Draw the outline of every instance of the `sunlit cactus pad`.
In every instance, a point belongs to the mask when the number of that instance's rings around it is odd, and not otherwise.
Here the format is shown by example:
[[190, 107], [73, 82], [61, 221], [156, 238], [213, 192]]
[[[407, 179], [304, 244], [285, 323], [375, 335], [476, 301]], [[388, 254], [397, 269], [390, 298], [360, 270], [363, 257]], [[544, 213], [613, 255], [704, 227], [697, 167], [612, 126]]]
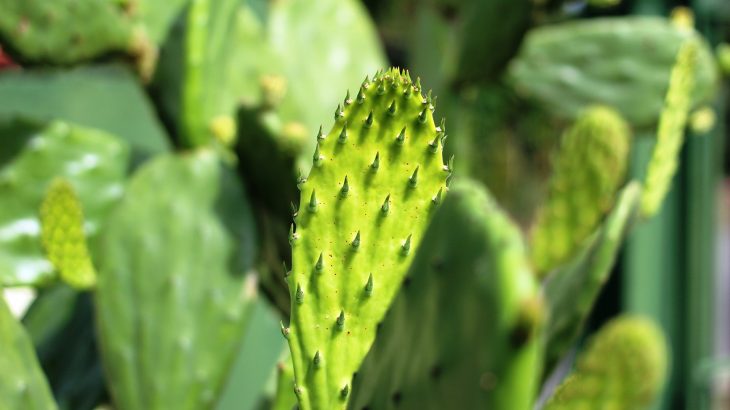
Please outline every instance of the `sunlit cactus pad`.
[[345, 407], [352, 377], [374, 340], [376, 325], [382, 318], [399, 287], [433, 211], [446, 193], [446, 181], [450, 172], [441, 159], [444, 130], [434, 124], [432, 98], [423, 96], [418, 82], [412, 82], [407, 73], [392, 69], [376, 74], [372, 81], [367, 79], [356, 93], [348, 94], [344, 102], [334, 112], [335, 124], [327, 134], [320, 133], [311, 171], [307, 179], [300, 184], [301, 192], [300, 204], [291, 236], [293, 260], [288, 280], [292, 302], [290, 327], [282, 330], [289, 339], [295, 372], [296, 391], [303, 409], [328, 409]]

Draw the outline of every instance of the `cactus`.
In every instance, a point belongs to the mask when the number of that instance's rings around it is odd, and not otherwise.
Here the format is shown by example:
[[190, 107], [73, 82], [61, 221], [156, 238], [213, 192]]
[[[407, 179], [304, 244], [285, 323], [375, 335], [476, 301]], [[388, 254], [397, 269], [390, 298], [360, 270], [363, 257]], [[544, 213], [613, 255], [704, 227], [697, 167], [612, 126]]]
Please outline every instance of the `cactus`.
[[543, 277], [552, 269], [564, 263], [571, 258], [589, 234], [594, 231], [599, 222], [611, 205], [617, 191], [623, 181], [627, 166], [630, 143], [630, 132], [628, 126], [614, 110], [603, 107], [594, 107], [587, 110], [562, 137], [559, 151], [554, 159], [553, 171], [548, 190], [546, 203], [539, 210], [531, 235], [531, 259], [538, 274]]
[[644, 184], [644, 191], [641, 202], [642, 216], [649, 217], [657, 213], [671, 185], [672, 180], [677, 169], [679, 152], [684, 139], [684, 133], [691, 105], [691, 95], [695, 85], [692, 74], [697, 64], [698, 47], [696, 43], [686, 42], [681, 47], [676, 58], [676, 62], [671, 75], [664, 108], [661, 115], [658, 127], [657, 140], [648, 166]]
[[87, 289], [94, 286], [96, 282], [96, 272], [93, 266], [89, 253], [84, 232], [84, 223], [83, 210], [74, 190], [70, 183], [63, 179], [57, 179], [52, 182], [40, 208], [41, 232], [41, 239], [49, 260], [58, 271], [61, 278], [72, 287], [80, 289]]
[[164, 155], [146, 164], [136, 172], [121, 203], [112, 213], [99, 246], [99, 274], [96, 297], [97, 317], [102, 355], [115, 407], [121, 410], [146, 409], [209, 409], [214, 405], [248, 319], [255, 286], [247, 272], [252, 262], [253, 221], [239, 184], [232, 184], [213, 152], [203, 151], [180, 156]]
[[651, 321], [640, 317], [622, 316], [603, 326], [593, 338], [586, 351], [580, 355], [575, 371], [558, 387], [546, 406], [546, 410], [595, 409], [617, 409], [634, 410], [649, 409], [663, 386], [667, 372], [667, 345], [662, 333]]
[[3, 12], [0, 16], [0, 40], [16, 52], [21, 60], [33, 63], [71, 64], [96, 58], [114, 52], [128, 54], [136, 58], [144, 76], [149, 75], [155, 60], [155, 48], [150, 44], [145, 31], [136, 21], [131, 11], [124, 5], [109, 1], [87, 0], [59, 0], [55, 1], [31, 0], [23, 1], [3, 0], [0, 5]]
[[571, 22], [537, 28], [530, 31], [519, 54], [510, 67], [509, 74], [517, 90], [540, 101], [556, 115], [574, 119], [586, 105], [600, 103], [617, 109], [628, 122], [637, 127], [650, 127], [655, 124], [661, 111], [664, 93], [677, 52], [681, 43], [689, 39], [698, 43], [697, 57], [698, 61], [693, 72], [696, 85], [692, 98], [693, 106], [712, 95], [716, 82], [717, 74], [711, 51], [695, 31], [676, 26], [666, 19], [654, 17], [626, 17], [622, 18], [605, 18]]
[[111, 206], [118, 200], [123, 190], [121, 184], [127, 169], [127, 149], [124, 144], [109, 134], [60, 122], [52, 122], [45, 127], [22, 120], [13, 120], [0, 124], [0, 133], [6, 134], [12, 148], [0, 162], [5, 165], [0, 171], [0, 228], [4, 233], [0, 238], [0, 285], [6, 286], [38, 283], [52, 279], [53, 265], [45, 258], [41, 244], [38, 212], [48, 184], [56, 177], [63, 177], [73, 184], [86, 211], [87, 233], [90, 238], [96, 235]]
[[151, 155], [168, 151], [171, 145], [169, 138], [156, 116], [155, 109], [146, 96], [142, 87], [129, 69], [117, 64], [112, 65], [86, 66], [67, 69], [28, 70], [3, 72], [0, 78], [0, 118], [18, 116], [38, 121], [62, 120], [71, 123], [107, 132], [127, 142], [132, 150], [133, 160], [136, 162]]
[[613, 209], [597, 231], [582, 246], [578, 254], [566, 265], [557, 269], [544, 285], [544, 293], [550, 314], [545, 330], [546, 361], [545, 371], [549, 373], [579, 336], [585, 322], [592, 309], [595, 302], [613, 267], [622, 243], [627, 235], [638, 212], [641, 190], [637, 182], [632, 182], [622, 190]]
[[273, 402], [270, 408], [272, 410], [291, 410], [296, 407], [297, 402], [297, 398], [294, 391], [294, 371], [288, 354], [285, 359], [279, 362], [277, 366], [277, 384]]
[[432, 115], [432, 98], [422, 96], [419, 82], [412, 83], [407, 73], [391, 69], [377, 74], [372, 82], [366, 79], [357, 93], [346, 97], [344, 103], [335, 110], [335, 124], [329, 133], [320, 133], [311, 172], [301, 184], [300, 206], [290, 233], [293, 261], [288, 279], [291, 301], [291, 327], [282, 329], [290, 343], [300, 405], [303, 410], [345, 408], [352, 377], [374, 340], [376, 324], [380, 321], [399, 287], [433, 211], [446, 192], [446, 180], [450, 169], [442, 164], [442, 130], [435, 125]]
[[3, 298], [0, 296], [0, 350], [2, 354], [0, 358], [0, 408], [9, 409], [50, 410], [57, 409], [46, 380], [40, 367], [31, 342], [25, 331], [12, 315]]
[[539, 385], [541, 355], [540, 326], [544, 314], [537, 284], [529, 268], [521, 232], [477, 184], [457, 182], [432, 220], [408, 273], [407, 280], [379, 329], [378, 338], [356, 377], [353, 392], [352, 409], [372, 408], [443, 409], [448, 408], [471, 409], [481, 408], [518, 410], [530, 409]]

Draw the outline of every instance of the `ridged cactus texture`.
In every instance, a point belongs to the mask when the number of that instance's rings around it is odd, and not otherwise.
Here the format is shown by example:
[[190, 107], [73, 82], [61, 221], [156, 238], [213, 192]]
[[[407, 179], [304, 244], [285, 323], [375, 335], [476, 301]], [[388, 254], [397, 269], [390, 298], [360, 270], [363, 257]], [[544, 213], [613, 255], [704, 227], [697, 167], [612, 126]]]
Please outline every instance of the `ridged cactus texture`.
[[637, 182], [632, 182], [621, 191], [614, 207], [606, 219], [581, 248], [577, 255], [567, 264], [557, 269], [544, 285], [544, 293], [550, 314], [545, 330], [545, 371], [550, 372], [555, 364], [561, 359], [579, 337], [584, 324], [612, 270], [621, 246], [632, 225], [638, 212], [641, 190]]
[[549, 185], [546, 202], [539, 210], [531, 234], [531, 255], [534, 267], [542, 278], [552, 269], [564, 263], [574, 255], [588, 235], [594, 231], [604, 214], [612, 205], [615, 195], [623, 181], [627, 167], [630, 142], [630, 129], [617, 112], [605, 107], [593, 107], [585, 111], [571, 128], [566, 131], [562, 137], [559, 149], [554, 158], [553, 171]]
[[124, 143], [113, 136], [97, 130], [76, 126], [63, 122], [53, 122], [46, 125], [20, 120], [13, 120], [6, 122], [0, 121], [0, 132], [7, 137], [8, 154], [0, 156], [0, 229], [3, 233], [0, 237], [0, 285], [8, 286], [39, 283], [53, 279], [54, 267], [46, 257], [42, 246], [39, 210], [49, 184], [54, 178], [61, 177], [69, 181], [74, 187], [85, 212], [87, 233], [90, 239], [96, 235], [102, 222], [108, 214], [111, 207], [123, 193], [122, 181], [125, 177], [127, 169], [128, 149]]
[[616, 108], [632, 126], [651, 127], [655, 125], [661, 111], [666, 87], [677, 52], [684, 41], [689, 40], [698, 43], [697, 57], [698, 63], [692, 72], [696, 85], [692, 99], [693, 105], [710, 97], [716, 87], [717, 71], [712, 53], [696, 31], [675, 25], [667, 18], [633, 17], [586, 19], [541, 27], [530, 31], [519, 54], [510, 66], [509, 76], [518, 91], [541, 102], [553, 113], [562, 117], [573, 118], [578, 116], [586, 105], [600, 103]]
[[695, 86], [693, 75], [697, 63], [698, 46], [696, 42], [686, 41], [678, 52], [669, 83], [669, 87], [666, 96], [658, 127], [657, 140], [647, 171], [641, 205], [642, 215], [649, 218], [658, 212], [665, 197], [670, 188], [671, 183], [678, 166], [680, 149], [684, 140], [684, 134], [691, 105], [691, 96]]
[[99, 246], [99, 276], [96, 296], [97, 318], [102, 357], [115, 408], [122, 410], [146, 409], [209, 409], [213, 407], [239, 345], [239, 340], [246, 326], [256, 287], [247, 272], [251, 267], [254, 251], [251, 246], [255, 230], [246, 199], [241, 190], [240, 181], [232, 181], [212, 151], [199, 151], [180, 156], [165, 155], [148, 162], [135, 173], [122, 200], [112, 213]]
[[82, 207], [72, 185], [64, 179], [56, 179], [51, 184], [40, 208], [41, 231], [41, 237], [47, 256], [58, 272], [62, 280], [74, 288], [86, 289], [96, 285], [96, 272], [91, 261], [84, 231], [84, 219]]
[[446, 193], [446, 180], [450, 173], [442, 159], [443, 130], [434, 124], [432, 98], [421, 94], [420, 84], [398, 69], [376, 73], [372, 81], [366, 79], [358, 91], [347, 96], [334, 112], [335, 124], [328, 133], [320, 133], [310, 174], [301, 184], [300, 206], [290, 236], [293, 262], [288, 278], [291, 300], [290, 327], [282, 329], [290, 344], [300, 406], [303, 410], [344, 408], [349, 398], [352, 378], [373, 342], [377, 324], [382, 318], [400, 286], [433, 212]]
[[546, 410], [610, 409], [639, 410], [650, 408], [664, 384], [668, 369], [668, 353], [665, 339], [660, 329], [651, 321], [640, 317], [621, 316], [607, 324], [594, 335], [586, 351], [579, 356], [576, 368], [572, 374], [559, 386], [546, 406]]
[[52, 410], [57, 408], [45, 377], [40, 367], [31, 341], [22, 326], [13, 316], [5, 303], [4, 298], [0, 296], [0, 353], [0, 404], [0, 408], [5, 409]]
[[431, 222], [408, 273], [407, 280], [379, 329], [378, 336], [355, 380], [351, 409], [483, 409], [530, 410], [540, 382], [542, 344], [539, 335], [544, 314], [538, 286], [530, 269], [521, 232], [479, 185], [458, 180]]

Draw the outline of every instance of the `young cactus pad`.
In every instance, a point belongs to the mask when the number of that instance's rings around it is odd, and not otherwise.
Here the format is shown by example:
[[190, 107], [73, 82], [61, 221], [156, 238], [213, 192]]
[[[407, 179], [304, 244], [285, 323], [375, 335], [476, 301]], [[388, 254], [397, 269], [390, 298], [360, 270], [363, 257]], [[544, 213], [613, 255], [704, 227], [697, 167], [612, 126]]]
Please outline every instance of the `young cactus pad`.
[[429, 226], [408, 273], [409, 283], [401, 289], [379, 330], [378, 337], [358, 373], [352, 393], [351, 409], [465, 409], [530, 410], [539, 383], [542, 343], [538, 335], [543, 313], [538, 286], [528, 264], [521, 232], [478, 184], [459, 181], [455, 184]]
[[41, 236], [42, 242], [49, 259], [58, 271], [61, 279], [73, 287], [79, 289], [86, 289], [92, 287], [96, 282], [96, 272], [91, 261], [84, 231], [84, 220], [82, 207], [72, 185], [64, 179], [56, 179], [51, 184], [41, 206], [40, 217], [42, 229]]
[[555, 161], [553, 173], [548, 190], [547, 202], [539, 211], [532, 233], [532, 260], [538, 274], [542, 276], [572, 257], [586, 238], [595, 228], [613, 202], [617, 191], [623, 181], [628, 159], [630, 139], [628, 126], [614, 110], [601, 106], [588, 109], [563, 136]]
[[663, 385], [667, 374], [667, 348], [665, 339], [660, 329], [652, 322], [639, 317], [623, 316], [609, 322], [594, 337], [587, 350], [579, 357], [576, 369], [557, 389], [545, 408], [549, 410], [598, 409], [615, 409], [638, 410], [650, 408]]
[[335, 112], [335, 124], [329, 133], [319, 135], [312, 168], [307, 179], [301, 183], [300, 204], [290, 236], [292, 251], [292, 269], [288, 276], [291, 300], [291, 327], [282, 329], [290, 344], [295, 374], [296, 391], [302, 410], [345, 408], [351, 388], [351, 380], [374, 340], [377, 323], [382, 319], [401, 283], [433, 211], [446, 193], [446, 181], [451, 171], [442, 162], [443, 130], [434, 124], [432, 98], [422, 96], [419, 82], [412, 82], [407, 74], [394, 68], [364, 81], [358, 92], [348, 96]]

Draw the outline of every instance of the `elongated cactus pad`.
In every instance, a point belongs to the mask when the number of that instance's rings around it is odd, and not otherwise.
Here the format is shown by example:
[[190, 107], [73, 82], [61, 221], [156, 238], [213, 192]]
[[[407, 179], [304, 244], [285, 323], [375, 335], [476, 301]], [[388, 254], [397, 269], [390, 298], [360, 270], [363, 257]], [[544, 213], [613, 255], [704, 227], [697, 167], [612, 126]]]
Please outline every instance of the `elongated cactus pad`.
[[529, 268], [521, 233], [480, 186], [472, 183], [456, 183], [432, 220], [408, 273], [408, 285], [402, 288], [380, 328], [377, 339], [356, 377], [351, 409], [460, 409], [529, 410], [539, 384], [542, 345], [538, 335], [542, 316], [541, 300], [536, 282]]
[[62, 280], [77, 289], [88, 289], [96, 284], [96, 273], [89, 254], [84, 231], [84, 220], [82, 208], [73, 188], [69, 182], [63, 179], [56, 179], [51, 184], [41, 206], [40, 217], [42, 230], [41, 235], [42, 242], [50, 261], [58, 271]]
[[335, 124], [329, 133], [319, 135], [312, 169], [307, 179], [301, 183], [300, 205], [290, 237], [293, 255], [292, 270], [288, 277], [291, 300], [291, 327], [283, 329], [291, 348], [300, 405], [303, 410], [344, 408], [349, 396], [352, 377], [374, 340], [377, 323], [381, 320], [401, 284], [433, 211], [446, 193], [446, 180], [450, 170], [442, 163], [442, 132], [433, 122], [431, 96], [423, 97], [418, 82], [412, 83], [408, 74], [392, 69], [376, 75], [371, 83], [367, 78], [358, 92], [347, 96], [343, 104], [335, 110]]
[[249, 244], [255, 232], [247, 202], [238, 184], [227, 186], [226, 172], [213, 152], [201, 151], [182, 156], [164, 155], [142, 166], [129, 183], [128, 190], [106, 226], [100, 245], [99, 276], [96, 296], [97, 318], [102, 356], [115, 406], [119, 410], [192, 409], [209, 409], [213, 407], [239, 345], [239, 339], [247, 323], [256, 283], [245, 273], [251, 266], [254, 254]]
[[695, 69], [698, 50], [696, 42], [686, 41], [680, 49], [670, 79], [664, 107], [661, 114], [657, 135], [657, 139], [647, 171], [641, 204], [642, 216], [650, 217], [658, 212], [667, 193], [677, 169], [679, 152], [684, 139], [684, 133], [691, 104], [691, 95], [695, 85], [694, 79], [692, 75]]
[[615, 111], [604, 107], [595, 107], [587, 110], [563, 136], [559, 151], [554, 159], [554, 165], [546, 202], [538, 212], [531, 239], [531, 257], [537, 273], [542, 276], [574, 255], [588, 235], [594, 231], [600, 220], [613, 203], [616, 192], [623, 181], [628, 161], [630, 138], [628, 126]]
[[634, 16], [593, 19], [585, 19], [540, 27], [529, 32], [519, 54], [510, 66], [509, 75], [518, 91], [539, 101], [556, 115], [566, 118], [576, 118], [588, 104], [604, 104], [619, 110], [624, 118], [635, 127], [654, 127], [662, 109], [666, 87], [677, 52], [684, 41], [689, 40], [698, 43], [697, 57], [699, 62], [692, 71], [697, 86], [693, 93], [692, 105], [710, 99], [714, 92], [718, 75], [712, 52], [696, 31], [675, 25], [668, 19], [656, 17]]
[[123, 192], [122, 182], [127, 170], [128, 149], [125, 143], [106, 133], [61, 122], [52, 122], [46, 126], [19, 120], [0, 122], [0, 135], [6, 137], [3, 148], [8, 147], [0, 157], [0, 262], [0, 285], [6, 286], [38, 283], [53, 279], [54, 265], [47, 259], [42, 246], [39, 210], [49, 184], [54, 178], [63, 177], [73, 185], [85, 212], [86, 234], [90, 238], [96, 235], [102, 222], [108, 214], [112, 205], [118, 201]]
[[545, 328], [546, 364], [545, 371], [549, 372], [578, 338], [585, 322], [593, 307], [603, 286], [608, 279], [621, 246], [638, 212], [641, 190], [637, 182], [633, 182], [625, 187], [620, 194], [615, 206], [603, 224], [583, 246], [576, 257], [568, 264], [558, 269], [547, 281], [544, 287], [544, 292], [550, 312], [548, 323]]
[[0, 404], [0, 408], [5, 409], [52, 410], [57, 408], [47, 382], [40, 367], [31, 341], [23, 328], [12, 315], [1, 295], [0, 298], [0, 353]]
[[621, 316], [605, 325], [593, 338], [586, 351], [580, 355], [575, 371], [559, 386], [546, 406], [546, 410], [611, 409], [634, 410], [649, 409], [663, 386], [667, 373], [667, 348], [665, 339], [660, 329], [652, 322], [641, 317]]

